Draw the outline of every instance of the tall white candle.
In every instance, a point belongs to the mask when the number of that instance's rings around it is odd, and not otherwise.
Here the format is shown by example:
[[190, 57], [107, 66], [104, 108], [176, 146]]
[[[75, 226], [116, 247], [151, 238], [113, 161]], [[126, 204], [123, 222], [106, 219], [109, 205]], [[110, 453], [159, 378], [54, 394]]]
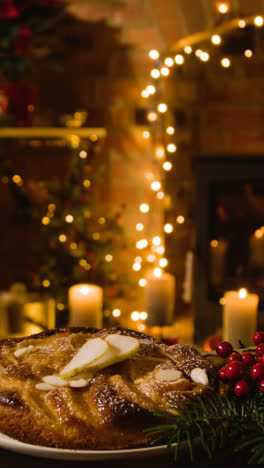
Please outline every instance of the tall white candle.
[[69, 298], [70, 326], [83, 326], [100, 328], [102, 325], [102, 307], [103, 293], [102, 288], [94, 285], [86, 284], [77, 284], [69, 287]]
[[211, 282], [214, 286], [218, 286], [222, 282], [225, 272], [226, 254], [228, 243], [225, 239], [218, 239], [220, 240], [213, 239], [210, 243], [210, 276]]
[[223, 317], [223, 340], [231, 343], [235, 347], [239, 347], [239, 340], [246, 346], [252, 345], [252, 340], [253, 336], [256, 331], [257, 317], [257, 310], [259, 299], [256, 294], [249, 294], [245, 289], [241, 289], [238, 291], [227, 291], [224, 296]]
[[174, 305], [175, 299], [175, 286], [176, 282], [174, 276], [168, 273], [164, 273], [158, 268], [147, 277], [147, 283], [145, 287], [145, 305], [148, 316], [147, 323], [151, 326], [163, 326], [172, 324], [173, 320]]
[[260, 227], [262, 228], [256, 230], [250, 237], [249, 244], [249, 254], [250, 264], [254, 266], [264, 267], [264, 227]]

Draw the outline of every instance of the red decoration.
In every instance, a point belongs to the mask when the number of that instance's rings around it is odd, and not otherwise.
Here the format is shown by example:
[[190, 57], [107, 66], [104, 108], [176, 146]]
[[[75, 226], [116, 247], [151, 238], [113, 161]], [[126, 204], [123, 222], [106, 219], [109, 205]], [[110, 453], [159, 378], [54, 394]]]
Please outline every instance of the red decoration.
[[251, 366], [255, 364], [255, 358], [253, 354], [249, 352], [246, 352], [242, 353], [242, 359], [243, 363], [247, 366]]
[[254, 334], [253, 338], [253, 342], [257, 345], [261, 343], [264, 343], [264, 332], [260, 331], [258, 331]]
[[225, 371], [226, 377], [230, 380], [234, 380], [241, 379], [244, 375], [245, 371], [245, 367], [243, 363], [241, 362], [236, 361], [232, 361], [231, 363], [226, 366], [226, 370]]
[[237, 361], [242, 362], [242, 356], [238, 353], [233, 353], [228, 357], [227, 362], [229, 363], [233, 361]]
[[231, 343], [224, 341], [217, 346], [216, 351], [219, 356], [223, 357], [227, 357], [232, 353], [233, 349], [233, 347]]
[[260, 343], [256, 348], [256, 352], [257, 356], [262, 356], [264, 353], [264, 343]]
[[243, 396], [247, 395], [250, 391], [250, 385], [248, 381], [249, 380], [243, 379], [239, 381], [238, 381], [235, 386], [234, 390], [236, 395], [239, 396]]
[[19, 16], [19, 12], [17, 8], [14, 4], [14, 1], [12, 0], [2, 0], [1, 4], [0, 5], [0, 19], [13, 19]]
[[251, 377], [255, 380], [262, 381], [260, 380], [264, 379], [264, 363], [258, 363], [253, 366], [252, 365], [251, 372]]

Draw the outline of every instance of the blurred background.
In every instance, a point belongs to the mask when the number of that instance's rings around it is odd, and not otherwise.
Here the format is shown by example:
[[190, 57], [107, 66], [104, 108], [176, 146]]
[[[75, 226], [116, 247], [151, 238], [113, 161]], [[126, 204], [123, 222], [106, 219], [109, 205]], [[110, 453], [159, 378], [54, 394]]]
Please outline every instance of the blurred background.
[[223, 312], [226, 291], [243, 289], [257, 297], [257, 325], [262, 327], [264, 300], [264, 112], [263, 82], [264, 62], [264, 3], [260, 0], [162, 0], [22, 0], [1, 0], [0, 10], [0, 335], [29, 334], [55, 326], [79, 325], [128, 327], [161, 337], [168, 342], [197, 342], [212, 349], [223, 336]]

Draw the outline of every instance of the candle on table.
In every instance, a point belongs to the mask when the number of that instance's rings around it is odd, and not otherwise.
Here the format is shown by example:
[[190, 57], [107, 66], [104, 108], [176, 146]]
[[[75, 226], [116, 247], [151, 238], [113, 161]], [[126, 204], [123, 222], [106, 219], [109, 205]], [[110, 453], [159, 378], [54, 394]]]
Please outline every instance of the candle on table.
[[163, 273], [161, 269], [157, 268], [147, 278], [147, 283], [145, 287], [145, 301], [146, 311], [148, 315], [147, 321], [149, 326], [161, 326], [170, 325], [173, 321], [173, 316], [175, 296], [175, 280], [174, 276], [168, 273]]
[[222, 281], [224, 276], [225, 270], [226, 255], [228, 243], [225, 239], [213, 239], [210, 243], [210, 272], [211, 282], [214, 286], [218, 286]]
[[71, 326], [85, 326], [92, 327], [101, 328], [102, 324], [102, 305], [103, 295], [102, 288], [94, 285], [86, 284], [77, 284], [69, 287], [69, 301], [70, 323]]
[[249, 253], [250, 261], [251, 265], [263, 267], [264, 265], [264, 227], [260, 227], [262, 228], [256, 230], [250, 237], [249, 244]]
[[252, 345], [252, 337], [256, 331], [257, 315], [257, 310], [259, 299], [257, 295], [248, 293], [246, 289], [243, 288], [238, 291], [227, 291], [224, 296], [223, 319], [223, 340], [231, 343], [235, 347], [239, 347], [239, 340], [246, 346]]

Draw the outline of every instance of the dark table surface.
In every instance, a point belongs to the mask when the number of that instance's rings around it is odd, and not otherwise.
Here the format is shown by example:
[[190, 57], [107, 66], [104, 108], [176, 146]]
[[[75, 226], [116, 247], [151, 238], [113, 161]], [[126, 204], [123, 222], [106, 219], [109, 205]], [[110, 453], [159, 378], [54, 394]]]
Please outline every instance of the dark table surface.
[[247, 454], [235, 455], [227, 451], [219, 451], [210, 461], [198, 449], [196, 453], [194, 462], [190, 462], [189, 456], [185, 450], [182, 451], [177, 462], [175, 463], [172, 456], [168, 453], [157, 456], [136, 458], [132, 459], [126, 458], [120, 460], [90, 461], [74, 461], [56, 460], [34, 457], [0, 449], [0, 467], [5, 468], [79, 468], [87, 467], [102, 468], [165, 468], [182, 467], [187, 468], [194, 465], [206, 468], [208, 467], [221, 468], [225, 466], [232, 468], [239, 468], [247, 464]]

